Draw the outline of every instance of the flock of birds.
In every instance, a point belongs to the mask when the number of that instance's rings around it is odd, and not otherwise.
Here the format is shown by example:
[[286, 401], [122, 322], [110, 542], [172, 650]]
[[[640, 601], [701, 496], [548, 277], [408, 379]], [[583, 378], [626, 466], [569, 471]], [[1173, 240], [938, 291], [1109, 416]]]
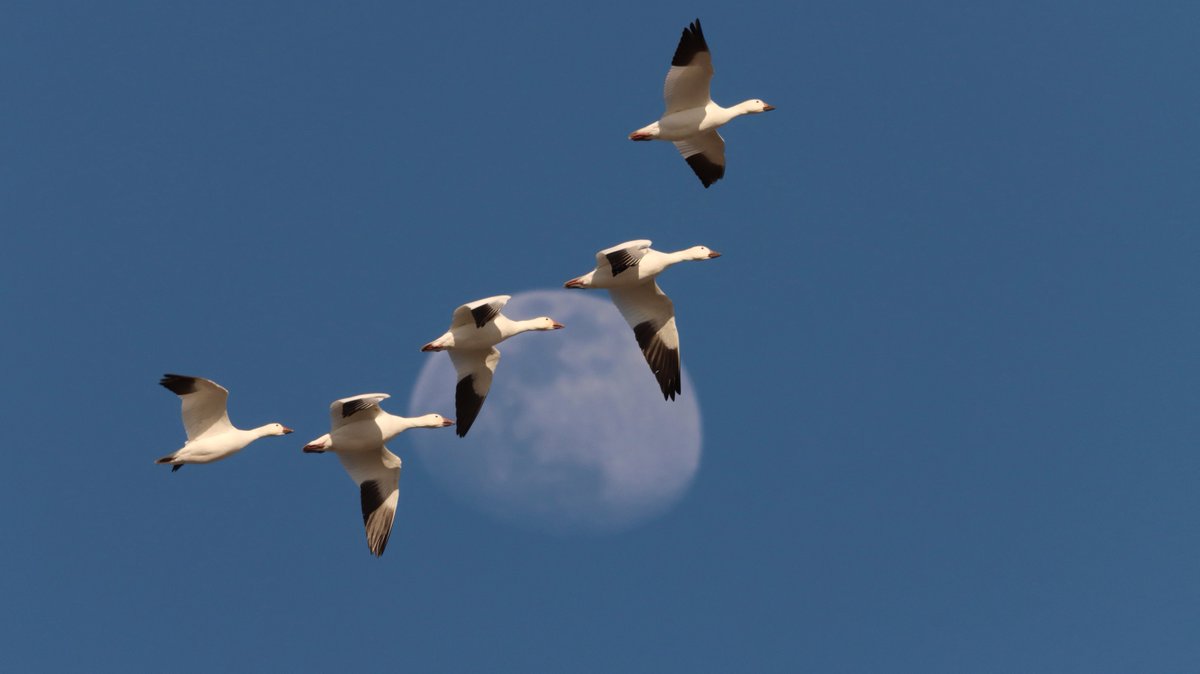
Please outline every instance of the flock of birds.
[[[398, 501], [398, 483], [402, 460], [386, 448], [387, 441], [411, 428], [442, 428], [456, 425], [455, 421], [433, 413], [411, 419], [391, 414], [379, 407], [389, 394], [369, 393], [336, 400], [330, 406], [331, 430], [302, 447], [305, 453], [333, 452], [358, 486], [367, 542], [372, 555], [382, 555], [389, 538]], [[631, 328], [666, 401], [681, 393], [679, 341], [672, 302], [656, 283], [657, 275], [678, 262], [718, 258], [720, 254], [701, 245], [672, 253], [653, 250], [649, 240], [634, 240], [597, 252], [595, 270], [567, 281], [564, 288], [605, 289]], [[659, 120], [628, 135], [631, 140], [671, 140], [706, 188], [724, 176], [724, 142], [716, 129], [736, 117], [774, 109], [756, 98], [726, 109], [711, 101], [709, 86], [713, 72], [709, 51], [698, 19], [684, 29], [664, 85], [665, 112]], [[515, 321], [500, 313], [511, 296], [501, 295], [466, 303], [455, 310], [448, 331], [421, 347], [423, 352], [447, 351], [457, 374], [455, 401], [458, 437], [465, 437], [482, 409], [500, 359], [499, 343], [523, 332], [556, 330], [565, 327], [547, 316]], [[210, 463], [235, 454], [259, 438], [294, 432], [279, 422], [245, 430], [232, 426], [227, 413], [228, 391], [215, 382], [199, 377], [166, 373], [159, 383], [180, 397], [187, 440], [183, 447], [155, 461], [178, 470], [185, 464]]]

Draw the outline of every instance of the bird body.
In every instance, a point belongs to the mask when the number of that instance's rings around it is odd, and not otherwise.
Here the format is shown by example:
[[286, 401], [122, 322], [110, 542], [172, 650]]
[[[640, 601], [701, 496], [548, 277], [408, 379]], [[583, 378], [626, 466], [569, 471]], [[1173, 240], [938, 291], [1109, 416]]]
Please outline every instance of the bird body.
[[409, 428], [439, 428], [453, 425], [453, 421], [434, 413], [408, 419], [381, 411], [379, 403], [391, 396], [380, 393], [372, 393], [336, 400], [330, 405], [331, 431], [306, 444], [302, 450], [307, 453], [334, 452], [349, 475], [359, 486], [361, 507], [368, 546], [372, 554], [381, 556], [389, 539], [398, 502], [398, 483], [402, 460], [386, 448], [385, 443]]
[[675, 319], [674, 304], [658, 285], [656, 279], [666, 268], [683, 261], [712, 259], [721, 255], [702, 245], [683, 250], [669, 253], [652, 250], [650, 240], [633, 240], [599, 251], [596, 255], [596, 270], [565, 282], [565, 288], [607, 288], [612, 300], [633, 331], [639, 347], [658, 382], [665, 399], [674, 399], [681, 391], [681, 369], [679, 351], [679, 337]]
[[717, 104], [711, 99], [710, 88], [713, 71], [711, 56], [698, 19], [683, 30], [664, 84], [665, 109], [660, 119], [629, 134], [629, 139], [636, 141], [662, 140], [672, 142], [706, 189], [725, 175], [725, 141], [716, 130], [739, 116], [775, 110], [772, 106], [759, 99], [749, 99], [728, 108]]
[[631, 136], [643, 136], [632, 140], [649, 140], [684, 141], [701, 134], [713, 131], [742, 115], [760, 113], [774, 108], [752, 98], [727, 109], [710, 100], [702, 107], [687, 109], [665, 114], [658, 120], [632, 133]]
[[345, 452], [366, 452], [377, 451], [379, 447], [401, 433], [412, 428], [433, 428], [451, 425], [453, 422], [437, 414], [432, 414], [411, 418], [394, 415], [383, 411], [378, 407], [379, 402], [391, 396], [387, 394], [373, 393], [338, 400], [331, 405], [332, 431], [305, 445], [305, 451], [310, 453], [326, 451]]
[[463, 438], [470, 429], [488, 394], [501, 353], [494, 346], [511, 337], [524, 332], [554, 330], [565, 327], [547, 316], [524, 320], [512, 320], [499, 312], [511, 297], [506, 294], [478, 300], [459, 306], [454, 312], [449, 330], [439, 337], [423, 346], [422, 351], [448, 351], [458, 377], [455, 395], [457, 424], [456, 433]]
[[290, 434], [292, 430], [278, 423], [271, 423], [251, 429], [238, 429], [230, 423], [227, 412], [228, 391], [213, 381], [204, 378], [165, 373], [159, 384], [181, 397], [181, 412], [188, 439], [183, 447], [168, 455], [157, 459], [155, 463], [172, 465], [172, 472], [177, 471], [184, 464], [191, 463], [202, 464], [220, 460], [240, 451], [257, 439], [269, 436]]
[[707, 259], [721, 256], [702, 245], [674, 252], [661, 252], [649, 248], [652, 242], [648, 240], [634, 240], [597, 252], [597, 269], [564, 284], [570, 288], [594, 288], [605, 289], [634, 287], [653, 280], [669, 267], [680, 262]]

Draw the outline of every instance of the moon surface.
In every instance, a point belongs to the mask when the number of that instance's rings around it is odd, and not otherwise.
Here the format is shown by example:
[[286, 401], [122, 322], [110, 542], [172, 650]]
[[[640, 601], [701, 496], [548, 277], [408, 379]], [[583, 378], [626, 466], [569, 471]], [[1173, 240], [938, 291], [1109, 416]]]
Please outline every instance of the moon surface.
[[[497, 346], [502, 354], [487, 401], [466, 438], [449, 433], [413, 432], [406, 434], [435, 481], [460, 501], [513, 525], [558, 533], [609, 533], [625, 530], [667, 511], [685, 494], [698, 469], [701, 453], [701, 425], [696, 393], [686, 370], [682, 372], [682, 394], [674, 401], [665, 401], [628, 325], [602, 291], [553, 290], [518, 293], [508, 302], [503, 313], [514, 320], [546, 315], [567, 326], [562, 330], [521, 334]], [[438, 412], [453, 419], [456, 373], [446, 353], [433, 353], [422, 370], [411, 394], [410, 415]]]

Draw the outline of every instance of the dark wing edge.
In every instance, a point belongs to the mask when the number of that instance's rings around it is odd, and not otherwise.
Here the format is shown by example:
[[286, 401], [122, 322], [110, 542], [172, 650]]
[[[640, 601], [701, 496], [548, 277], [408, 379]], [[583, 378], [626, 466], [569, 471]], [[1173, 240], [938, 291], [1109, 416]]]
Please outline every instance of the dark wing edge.
[[497, 307], [490, 303], [475, 307], [470, 310], [477, 328], [481, 328], [496, 317], [500, 311]]
[[159, 384], [177, 395], [184, 395], [196, 392], [197, 388], [196, 381], [196, 377], [168, 373], [163, 375], [159, 382]]
[[614, 278], [624, 271], [637, 265], [641, 257], [637, 257], [630, 253], [628, 249], [621, 249], [623, 250], [614, 251], [605, 255], [611, 268], [611, 274]]
[[357, 412], [368, 409], [379, 405], [380, 399], [376, 398], [366, 398], [364, 399], [358, 399], [343, 403], [342, 408], [342, 418], [347, 418]]
[[703, 52], [709, 52], [701, 27], [699, 18], [698, 18], [682, 31], [680, 40], [671, 62], [671, 66], [685, 66], [690, 65], [696, 54]]
[[385, 507], [387, 496], [383, 492], [378, 481], [368, 480], [360, 484], [360, 497], [367, 542], [369, 548], [372, 554], [378, 557], [382, 555], [389, 540], [394, 518], [394, 510]]
[[725, 166], [711, 161], [703, 153], [697, 153], [685, 158], [685, 160], [702, 183], [706, 189], [715, 182], [723, 178], [725, 171]]
[[681, 393], [680, 355], [679, 350], [666, 347], [658, 335], [661, 325], [657, 326], [651, 321], [646, 321], [634, 326], [634, 333], [639, 347], [642, 351], [647, 363], [657, 380], [665, 400], [674, 400], [676, 395]]
[[486, 398], [486, 394], [479, 396], [474, 387], [475, 375], [468, 375], [457, 382], [455, 394], [456, 415], [455, 426], [456, 434], [460, 437], [465, 437], [479, 413]]

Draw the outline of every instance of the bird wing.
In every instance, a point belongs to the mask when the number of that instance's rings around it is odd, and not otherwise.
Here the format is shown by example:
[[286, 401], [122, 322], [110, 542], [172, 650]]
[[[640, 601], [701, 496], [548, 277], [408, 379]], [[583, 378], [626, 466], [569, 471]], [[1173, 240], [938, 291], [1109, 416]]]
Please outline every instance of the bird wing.
[[501, 295], [478, 300], [462, 305], [455, 310], [451, 325], [451, 330], [456, 328], [473, 324], [477, 328], [481, 328], [496, 317], [511, 297], [507, 295]]
[[634, 332], [638, 345], [657, 380], [665, 399], [674, 399], [681, 389], [679, 338], [675, 320], [673, 303], [662, 291], [654, 280], [629, 287], [609, 289], [612, 300]]
[[388, 393], [369, 393], [336, 400], [330, 405], [331, 429], [336, 429], [349, 423], [373, 418], [379, 415], [382, 411], [379, 406], [380, 402], [390, 397]]
[[359, 485], [361, 506], [367, 541], [371, 553], [377, 556], [382, 555], [389, 539], [398, 502], [398, 483], [402, 461], [381, 444], [378, 452], [367, 451], [355, 452], [337, 452], [337, 456], [350, 477]]
[[228, 391], [213, 381], [202, 378], [168, 373], [163, 375], [160, 384], [180, 397], [182, 402], [182, 418], [189, 443], [205, 435], [213, 435], [235, 430], [227, 415], [227, 405]]
[[698, 176], [705, 188], [723, 177], [725, 170], [725, 144], [723, 139], [715, 129], [691, 136], [684, 140], [673, 142], [677, 149], [694, 172]]
[[494, 346], [487, 349], [453, 349], [448, 351], [458, 377], [455, 396], [456, 412], [456, 433], [460, 438], [466, 435], [480, 411], [491, 385], [495, 369], [500, 358], [500, 353]]
[[611, 268], [611, 275], [615, 277], [627, 269], [637, 265], [649, 250], [652, 242], [648, 240], [633, 240], [599, 251], [596, 256], [597, 262], [597, 270], [607, 266]]
[[665, 115], [684, 110], [704, 107], [711, 101], [710, 86], [713, 70], [710, 53], [698, 19], [687, 26], [683, 31], [664, 84]]

